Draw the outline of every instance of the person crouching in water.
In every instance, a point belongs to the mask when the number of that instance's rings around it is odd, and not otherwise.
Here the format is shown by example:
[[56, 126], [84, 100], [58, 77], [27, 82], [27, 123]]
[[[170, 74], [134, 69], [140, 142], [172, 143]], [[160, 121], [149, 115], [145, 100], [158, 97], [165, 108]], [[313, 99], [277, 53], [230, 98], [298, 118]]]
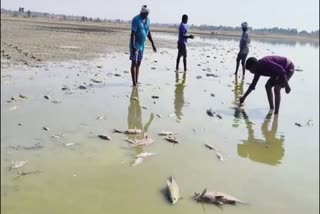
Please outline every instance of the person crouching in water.
[[[266, 56], [259, 60], [258, 61], [255, 57], [251, 57], [246, 61], [245, 68], [251, 72], [254, 76], [253, 80], [249, 87], [245, 93], [240, 99], [240, 105], [244, 102], [246, 98], [255, 88], [260, 76], [268, 76], [270, 77], [265, 86], [266, 90], [271, 113], [274, 111], [275, 114], [278, 114], [280, 105], [281, 97], [281, 89], [284, 88], [287, 94], [290, 93], [291, 89], [289, 85], [288, 81], [292, 76], [294, 72], [294, 64], [290, 60], [285, 57], [277, 56]], [[274, 107], [272, 88], [274, 88], [275, 105]]]

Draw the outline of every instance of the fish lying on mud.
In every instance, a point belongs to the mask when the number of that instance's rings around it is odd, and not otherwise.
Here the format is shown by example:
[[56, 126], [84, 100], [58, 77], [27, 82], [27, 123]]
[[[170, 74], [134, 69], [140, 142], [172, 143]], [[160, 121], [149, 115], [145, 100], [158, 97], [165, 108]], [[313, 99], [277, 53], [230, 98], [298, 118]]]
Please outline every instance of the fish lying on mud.
[[210, 203], [218, 205], [229, 204], [235, 205], [237, 203], [248, 204], [232, 196], [222, 192], [207, 192], [207, 188], [206, 190], [205, 188], [201, 194], [197, 193], [194, 194], [194, 199], [199, 202]]
[[170, 176], [167, 181], [167, 185], [169, 192], [170, 199], [172, 204], [176, 204], [180, 198], [179, 187], [176, 182], [173, 178], [174, 177]]

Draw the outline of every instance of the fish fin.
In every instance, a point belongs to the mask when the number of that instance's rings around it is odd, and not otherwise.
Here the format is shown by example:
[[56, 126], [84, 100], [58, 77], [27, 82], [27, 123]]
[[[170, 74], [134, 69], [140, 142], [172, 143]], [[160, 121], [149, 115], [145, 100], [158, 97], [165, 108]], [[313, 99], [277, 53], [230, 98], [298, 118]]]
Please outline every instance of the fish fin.
[[207, 192], [207, 188], [205, 188], [201, 194], [200, 197], [201, 197]]

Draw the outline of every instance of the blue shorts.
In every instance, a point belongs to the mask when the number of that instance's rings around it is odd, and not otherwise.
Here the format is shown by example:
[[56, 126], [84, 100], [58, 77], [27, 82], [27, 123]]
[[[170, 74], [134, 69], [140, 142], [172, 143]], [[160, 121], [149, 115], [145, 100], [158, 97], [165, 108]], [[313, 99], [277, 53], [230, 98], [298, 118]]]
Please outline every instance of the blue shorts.
[[137, 51], [133, 52], [135, 51], [130, 51], [130, 60], [133, 61], [137, 62], [141, 62], [143, 58], [143, 51]]

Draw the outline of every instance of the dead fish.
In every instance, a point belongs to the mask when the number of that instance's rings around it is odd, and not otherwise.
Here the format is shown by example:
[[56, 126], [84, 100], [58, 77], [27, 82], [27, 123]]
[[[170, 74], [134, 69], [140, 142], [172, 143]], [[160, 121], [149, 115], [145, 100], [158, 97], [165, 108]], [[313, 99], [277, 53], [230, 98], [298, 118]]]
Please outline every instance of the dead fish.
[[103, 116], [99, 116], [95, 119], [100, 120], [104, 120], [106, 118]]
[[216, 150], [216, 154], [220, 161], [223, 161], [223, 159], [222, 155], [218, 152]]
[[217, 151], [215, 147], [211, 145], [207, 144], [204, 145], [211, 150]]
[[47, 127], [43, 127], [43, 130], [48, 131], [49, 131], [49, 128]]
[[142, 130], [138, 129], [128, 129], [123, 132], [125, 134], [141, 134], [142, 132]]
[[161, 115], [160, 114], [156, 114], [157, 117], [160, 118], [161, 118]]
[[132, 148], [142, 146], [146, 146], [151, 144], [154, 143], [154, 140], [148, 137], [146, 137], [142, 139], [137, 141], [133, 141], [135, 142], [133, 146], [131, 146]]
[[161, 132], [157, 134], [161, 136], [166, 136], [173, 135], [173, 132], [167, 131], [161, 131]]
[[88, 88], [87, 87], [80, 85], [79, 88], [80, 89], [84, 90]]
[[116, 133], [123, 133], [123, 131], [116, 129], [114, 129], [113, 132]]
[[63, 134], [55, 134], [57, 135], [53, 135], [50, 137], [60, 139], [63, 137]]
[[147, 110], [149, 108], [142, 106], [142, 109], [146, 109]]
[[139, 157], [143, 158], [156, 155], [155, 153], [143, 152], [141, 153], [137, 155], [136, 154], [136, 158], [140, 158]]
[[119, 77], [121, 77], [121, 75], [116, 73], [115, 75], [114, 73], [114, 76]]
[[68, 143], [64, 144], [66, 147], [74, 146], [78, 144], [76, 143]]
[[28, 99], [28, 97], [24, 95], [20, 94], [19, 97], [23, 99]]
[[303, 126], [299, 123], [295, 123], [296, 126], [301, 127]]
[[170, 199], [172, 204], [176, 204], [180, 198], [179, 193], [180, 195], [179, 191], [179, 187], [176, 182], [173, 178], [174, 177], [170, 176], [167, 181], [167, 186], [169, 191]]
[[171, 114], [167, 116], [172, 117], [176, 114]]
[[98, 135], [99, 138], [105, 140], [111, 140], [111, 137], [104, 135]]
[[178, 142], [180, 141], [176, 140], [175, 136], [174, 138], [168, 137], [164, 139], [171, 143], [176, 144], [180, 143]]
[[220, 119], [222, 119], [222, 116], [218, 114], [216, 114], [216, 118], [217, 117]]
[[18, 169], [23, 167], [28, 161], [29, 160], [24, 160], [26, 161], [12, 161], [10, 167], [12, 170], [15, 169], [17, 173], [18, 174], [19, 174], [19, 170]]
[[17, 106], [13, 106], [9, 108], [9, 111], [12, 111], [17, 109]]
[[123, 139], [126, 141], [131, 144], [135, 144], [136, 142], [133, 140], [127, 139]]
[[101, 80], [94, 79], [90, 79], [92, 82], [97, 83], [103, 83], [103, 81]]
[[152, 96], [152, 99], [159, 99], [159, 96]]
[[97, 68], [102, 68], [102, 66], [98, 65]]
[[63, 90], [69, 90], [71, 89], [67, 86], [64, 86], [60, 89]]
[[225, 193], [219, 192], [207, 192], [207, 188], [206, 190], [205, 188], [201, 194], [195, 193], [194, 198], [196, 201], [200, 202], [211, 203], [219, 205], [227, 204], [231, 204], [235, 205], [237, 203], [248, 204], [232, 196]]
[[312, 126], [313, 125], [313, 121], [312, 120], [308, 120], [307, 123], [308, 126]]
[[43, 97], [48, 100], [50, 99], [50, 96], [46, 95]]
[[208, 109], [207, 111], [207, 115], [211, 117], [215, 117], [214, 116], [215, 113], [211, 110], [213, 109]]
[[210, 94], [212, 95], [210, 96], [215, 97], [215, 94], [213, 93]]
[[54, 100], [50, 102], [53, 102], [51, 103], [58, 104], [62, 102], [63, 101], [58, 100]]
[[203, 77], [201, 76], [197, 76], [196, 79], [201, 79]]
[[141, 157], [136, 158], [135, 160], [131, 165], [131, 167], [134, 167], [142, 163], [144, 159]]

